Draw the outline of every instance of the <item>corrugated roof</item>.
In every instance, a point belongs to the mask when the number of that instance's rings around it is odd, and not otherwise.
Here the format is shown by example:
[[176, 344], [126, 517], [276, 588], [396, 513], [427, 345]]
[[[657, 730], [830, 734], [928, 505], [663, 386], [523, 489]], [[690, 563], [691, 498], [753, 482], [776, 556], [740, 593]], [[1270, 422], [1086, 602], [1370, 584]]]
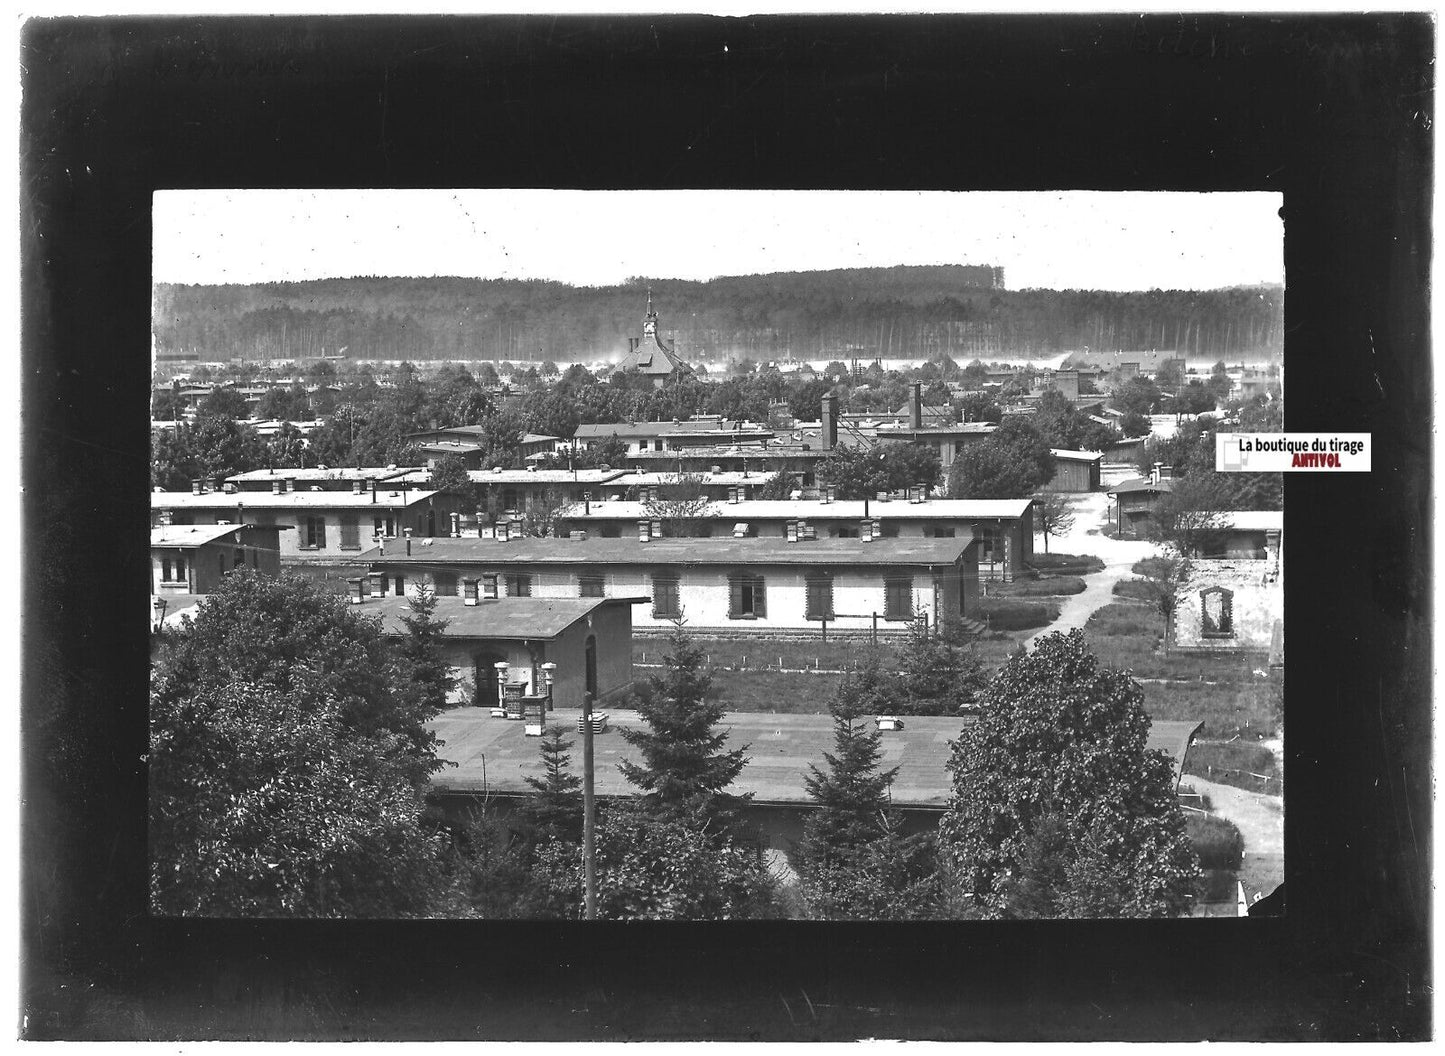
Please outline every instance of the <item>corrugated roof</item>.
[[[1024, 516], [1031, 503], [1031, 499], [932, 499], [919, 503], [898, 499], [879, 501], [875, 499], [867, 501], [868, 517], [886, 520], [921, 519], [979, 520], [1014, 519]], [[863, 519], [865, 504], [863, 500], [843, 500], [827, 503], [817, 500], [747, 500], [733, 503], [714, 499], [702, 507], [690, 518], [716, 520], [770, 520], [792, 518], [811, 520]], [[582, 504], [570, 504], [557, 515], [580, 520], [641, 519], [651, 516], [647, 504], [634, 501], [592, 500], [590, 514], [584, 513]]]
[[[834, 750], [834, 733], [830, 715], [727, 712], [718, 726], [727, 732], [726, 749], [746, 747], [747, 763], [729, 791], [753, 795], [756, 803], [787, 805], [812, 804], [802, 780], [810, 764], [826, 767], [822, 753]], [[491, 718], [488, 709], [462, 707], [439, 716], [431, 725], [443, 744], [437, 755], [459, 765], [440, 771], [431, 781], [439, 789], [473, 792], [522, 793], [531, 791], [524, 778], [542, 773], [537, 738], [526, 738], [522, 722]], [[945, 764], [966, 720], [946, 717], [903, 717], [903, 729], [881, 733], [885, 765], [899, 768], [890, 791], [891, 803], [899, 807], [944, 808], [953, 790]], [[629, 795], [637, 791], [621, 774], [617, 765], [624, 760], [637, 762], [637, 752], [618, 731], [645, 726], [638, 713], [602, 706], [596, 709], [608, 714], [608, 732], [594, 738], [595, 790], [603, 796]], [[1189, 744], [1200, 722], [1153, 722], [1146, 745], [1169, 753], [1177, 779]], [[559, 700], [547, 723], [560, 725], [574, 742], [574, 769], [578, 742], [576, 702]]]
[[408, 507], [430, 499], [441, 492], [426, 490], [388, 490], [378, 487], [374, 504], [369, 490], [359, 494], [341, 491], [297, 491], [278, 494], [262, 491], [246, 491], [233, 493], [213, 492], [198, 495], [188, 492], [151, 492], [151, 509], [197, 509], [234, 511], [238, 506], [248, 509], [336, 508], [359, 509], [370, 507]]
[[479, 568], [541, 564], [706, 565], [819, 564], [873, 566], [891, 565], [924, 566], [957, 562], [972, 540], [971, 534], [948, 539], [897, 538], [867, 543], [857, 539], [832, 539], [790, 543], [782, 538], [656, 539], [643, 543], [634, 538], [590, 538], [583, 540], [529, 537], [505, 541], [471, 538], [436, 538], [426, 546], [414, 546], [412, 555], [389, 552], [375, 561], [387, 565], [473, 565]]
[[[595, 610], [606, 605], [630, 604], [646, 599], [591, 598], [507, 598], [481, 602], [474, 606], [467, 606], [461, 597], [438, 597], [436, 603], [435, 618], [450, 621], [442, 633], [447, 637], [520, 640], [554, 637]], [[400, 635], [408, 632], [402, 618], [411, 614], [411, 599], [390, 595], [384, 598], [368, 600], [353, 608], [364, 615], [381, 617], [383, 633]]]

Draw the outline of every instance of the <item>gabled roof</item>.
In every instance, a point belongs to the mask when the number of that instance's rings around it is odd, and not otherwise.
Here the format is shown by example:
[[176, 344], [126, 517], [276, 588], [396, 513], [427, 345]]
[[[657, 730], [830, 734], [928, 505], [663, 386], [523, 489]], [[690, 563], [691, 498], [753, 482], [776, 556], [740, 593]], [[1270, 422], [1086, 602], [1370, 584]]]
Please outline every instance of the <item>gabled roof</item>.
[[471, 538], [437, 538], [425, 546], [413, 546], [412, 555], [389, 553], [374, 560], [381, 566], [501, 567], [506, 566], [600, 564], [625, 565], [717, 566], [807, 565], [812, 566], [929, 566], [956, 563], [973, 540], [965, 528], [955, 539], [899, 538], [869, 542], [856, 539], [828, 539], [791, 543], [782, 538], [662, 538], [640, 543], [636, 537], [610, 539], [524, 538], [505, 541]]
[[225, 482], [241, 484], [246, 483], [284, 481], [289, 478], [301, 483], [325, 481], [350, 481], [373, 479], [384, 481], [402, 476], [415, 470], [424, 473], [428, 472], [418, 467], [339, 467], [315, 468], [304, 468], [261, 469], [232, 475], [224, 478]]

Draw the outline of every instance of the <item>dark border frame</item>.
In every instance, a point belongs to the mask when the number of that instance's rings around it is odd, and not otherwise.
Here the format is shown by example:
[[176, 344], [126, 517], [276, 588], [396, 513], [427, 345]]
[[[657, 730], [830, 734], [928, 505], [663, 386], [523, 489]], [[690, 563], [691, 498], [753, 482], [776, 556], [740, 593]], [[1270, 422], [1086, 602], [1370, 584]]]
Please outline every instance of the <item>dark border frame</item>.
[[[22, 189], [24, 568], [24, 1035], [34, 1038], [523, 1038], [1349, 1039], [1429, 1037], [1430, 682], [1429, 329], [1434, 29], [1427, 14], [1360, 16], [811, 17], [71, 19], [30, 22], [23, 31]], [[647, 925], [399, 924], [158, 921], [145, 914], [145, 623], [123, 598], [141, 596], [146, 572], [150, 194], [155, 188], [241, 186], [777, 187], [939, 189], [1277, 189], [1285, 193], [1289, 429], [1373, 432], [1374, 473], [1291, 478], [1289, 610], [1287, 912], [1282, 918], [1160, 924], [1081, 921], [1046, 925]]]

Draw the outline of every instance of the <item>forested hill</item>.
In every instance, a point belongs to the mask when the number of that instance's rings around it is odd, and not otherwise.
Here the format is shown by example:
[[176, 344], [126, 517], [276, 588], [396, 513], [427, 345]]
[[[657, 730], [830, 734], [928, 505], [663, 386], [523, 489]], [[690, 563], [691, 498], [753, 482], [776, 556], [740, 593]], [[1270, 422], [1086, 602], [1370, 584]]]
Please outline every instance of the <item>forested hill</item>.
[[941, 265], [783, 273], [719, 278], [707, 281], [638, 278], [612, 287], [576, 287], [550, 281], [366, 277], [269, 284], [203, 286], [158, 284], [154, 293], [156, 347], [162, 353], [196, 353], [201, 360], [262, 359], [300, 360], [342, 351], [351, 359], [584, 360], [616, 357], [640, 330], [650, 288], [661, 331], [687, 359], [718, 362], [730, 356], [836, 358], [850, 351], [861, 357], [1047, 355], [1074, 349], [1175, 349], [1192, 356], [1215, 358], [1278, 352], [1282, 346], [1282, 288], [1275, 286], [1202, 291], [1100, 292], [1001, 289], [1002, 270], [984, 266]]

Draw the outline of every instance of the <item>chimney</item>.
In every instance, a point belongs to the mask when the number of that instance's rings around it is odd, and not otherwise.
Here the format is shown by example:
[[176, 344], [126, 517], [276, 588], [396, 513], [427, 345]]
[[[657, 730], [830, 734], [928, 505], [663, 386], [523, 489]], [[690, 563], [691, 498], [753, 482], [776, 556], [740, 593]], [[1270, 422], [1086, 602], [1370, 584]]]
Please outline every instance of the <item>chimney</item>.
[[1157, 484], [1161, 478], [1160, 470], [1163, 463], [1155, 462], [1151, 470], [1150, 477], [1150, 483]]
[[864, 504], [863, 515], [865, 519], [869, 517], [869, 500], [866, 496], [863, 500]]
[[859, 537], [862, 542], [872, 542], [874, 537], [873, 532], [873, 526], [871, 521], [865, 518], [860, 525], [860, 533]]
[[450, 537], [455, 538], [460, 537], [460, 516], [459, 512], [454, 511], [450, 513]]
[[405, 552], [407, 557], [411, 556], [412, 551], [412, 547], [410, 534], [408, 530], [405, 542]]
[[217, 478], [212, 477], [210, 478], [206, 478], [205, 483], [205, 490], [209, 492], [217, 490]]
[[287, 477], [285, 480], [285, 489], [286, 493], [294, 493], [296, 478], [292, 477]]
[[465, 578], [462, 582], [463, 588], [464, 606], [477, 606], [479, 601], [478, 592], [479, 581], [475, 578]]
[[587, 531], [583, 530], [574, 530], [569, 533], [569, 538], [574, 541], [585, 541], [588, 537]]
[[202, 482], [198, 479], [192, 479], [191, 484], [191, 493], [194, 495], [198, 495], [202, 494]]
[[641, 519], [637, 522], [638, 528], [638, 541], [644, 543], [650, 541], [651, 535], [651, 521], [645, 519]]
[[373, 504], [377, 502], [377, 481], [374, 479], [369, 480], [371, 500]]
[[910, 385], [909, 407], [910, 429], [919, 430], [923, 427], [922, 414], [922, 382], [915, 382]]
[[1159, 464], [1159, 477], [1161, 480], [1172, 479], [1173, 475], [1172, 470], [1172, 465]]
[[387, 576], [383, 573], [377, 572], [369, 573], [370, 587], [370, 595], [380, 598], [386, 596]]
[[924, 488], [920, 483], [908, 489], [909, 501], [914, 504], [921, 504], [924, 500]]
[[797, 521], [793, 520], [787, 520], [785, 527], [785, 537], [787, 542], [792, 543], [798, 542], [799, 538], [799, 525]]
[[498, 574], [494, 572], [487, 572], [482, 575], [482, 592], [484, 600], [495, 601], [499, 598], [498, 589]]
[[838, 429], [837, 417], [838, 413], [838, 400], [836, 396], [830, 394], [823, 397], [821, 411], [821, 439], [825, 450], [833, 450], [837, 447]]
[[362, 604], [364, 596], [362, 586], [363, 581], [360, 577], [348, 579], [350, 603], [356, 605]]
[[662, 522], [659, 518], [652, 521], [652, 536], [655, 538], [663, 538]]
[[359, 478], [352, 481], [352, 494], [357, 495], [362, 494], [363, 488], [363, 481]]
[[173, 522], [173, 514], [171, 510], [166, 509], [159, 511], [159, 524], [162, 526], [171, 526]]
[[280, 494], [282, 490], [283, 481], [274, 478], [271, 483], [271, 494]]
[[509, 537], [509, 523], [505, 520], [500, 520], [495, 524], [494, 535], [498, 541], [508, 541]]
[[590, 516], [590, 509], [591, 495], [590, 490], [584, 490], [582, 496], [584, 503], [584, 516]]
[[876, 493], [876, 497], [879, 502], [886, 502], [890, 501], [891, 496], [889, 492], [885, 491], [880, 491]]

